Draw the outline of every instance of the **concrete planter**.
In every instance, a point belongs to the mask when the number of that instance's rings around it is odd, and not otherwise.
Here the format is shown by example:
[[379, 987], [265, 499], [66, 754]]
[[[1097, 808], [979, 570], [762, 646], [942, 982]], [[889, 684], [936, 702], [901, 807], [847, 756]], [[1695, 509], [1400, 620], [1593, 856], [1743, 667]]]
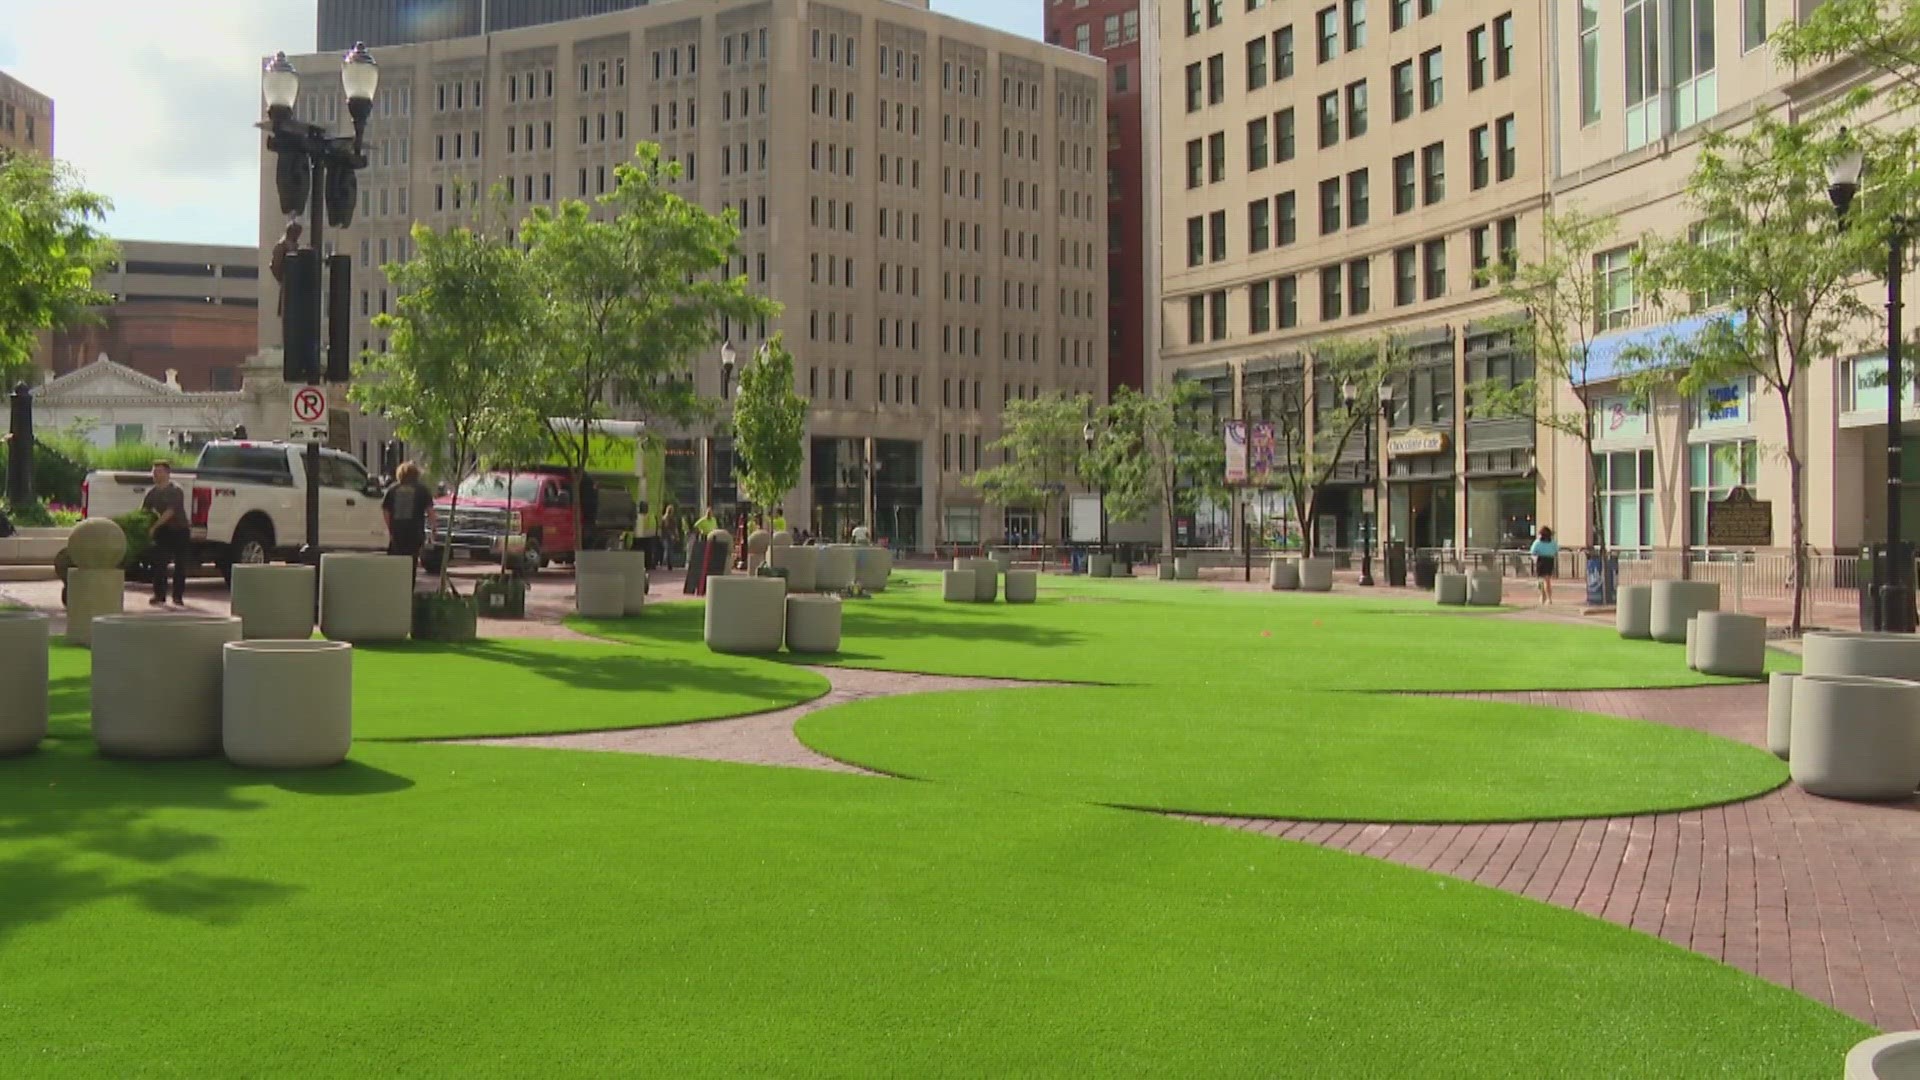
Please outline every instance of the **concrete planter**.
[[1652, 609], [1652, 587], [1648, 585], [1621, 586], [1617, 593], [1616, 627], [1620, 637], [1630, 639], [1650, 639], [1652, 635], [1651, 627]]
[[857, 582], [857, 558], [854, 547], [850, 545], [830, 545], [817, 549], [814, 584], [817, 591], [838, 593], [851, 591]]
[[1175, 557], [1175, 579], [1183, 581], [1194, 581], [1200, 579], [1200, 562], [1197, 557], [1181, 555]]
[[45, 614], [22, 611], [0, 611], [0, 689], [6, 696], [4, 705], [0, 705], [0, 758], [34, 751], [47, 734], [49, 713], [49, 655], [50, 621]]
[[1687, 619], [1684, 642], [1686, 665], [1690, 670], [1698, 670], [1697, 647], [1698, 615]]
[[321, 561], [321, 632], [328, 640], [362, 643], [407, 640], [412, 632], [413, 561], [405, 556], [342, 554], [324, 554]]
[[20, 528], [11, 536], [0, 539], [0, 566], [53, 566], [60, 553], [67, 549], [72, 529], [64, 527], [44, 528]]
[[813, 592], [816, 586], [816, 573], [819, 548], [800, 546], [776, 546], [771, 549], [770, 557], [772, 566], [786, 571], [786, 578], [790, 592]]
[[625, 614], [625, 576], [618, 571], [594, 571], [576, 568], [574, 577], [576, 613], [583, 618], [607, 619], [623, 618]]
[[1435, 576], [1435, 599], [1437, 604], [1448, 606], [1464, 606], [1468, 603], [1469, 583], [1467, 575], [1461, 574], [1442, 573]]
[[477, 640], [478, 601], [475, 597], [450, 594], [415, 594], [412, 599], [412, 614], [411, 637], [417, 641], [454, 642], [471, 642]]
[[1861, 1042], [1849, 1051], [1844, 1064], [1844, 1080], [1920, 1080], [1920, 1032], [1909, 1031], [1882, 1035]]
[[875, 547], [856, 548], [856, 581], [862, 590], [869, 593], [884, 593], [890, 579], [893, 565], [892, 553], [888, 549]]
[[973, 602], [975, 585], [974, 579], [975, 573], [972, 568], [944, 570], [942, 578], [943, 590], [943, 601], [948, 602]]
[[747, 566], [749, 570], [756, 569], [765, 564], [766, 556], [772, 545], [773, 534], [765, 530], [755, 530], [748, 535], [747, 542], [748, 561]]
[[989, 558], [994, 565], [997, 572], [1004, 573], [1013, 568], [1014, 556], [1011, 551], [1003, 550], [990, 551]]
[[224, 645], [240, 640], [242, 625], [239, 618], [188, 614], [106, 615], [95, 621], [92, 685], [92, 732], [99, 751], [105, 756], [133, 758], [187, 758], [213, 755], [220, 750], [223, 695]]
[[786, 582], [779, 578], [736, 576], [709, 579], [705, 613], [704, 638], [709, 650], [722, 653], [759, 654], [779, 652], [783, 642], [787, 611]]
[[786, 530], [777, 530], [772, 533], [769, 542], [771, 548], [792, 547], [793, 543], [792, 534]]
[[1908, 680], [1858, 676], [1804, 675], [1793, 683], [1789, 770], [1795, 783], [1815, 795], [1852, 799], [1911, 799], [1920, 783], [1920, 684]]
[[1298, 565], [1301, 590], [1308, 592], [1331, 592], [1333, 585], [1334, 561], [1330, 558], [1300, 558]]
[[1790, 758], [1792, 698], [1794, 683], [1800, 676], [1794, 673], [1773, 673], [1769, 678], [1767, 741], [1769, 750], [1783, 761]]
[[244, 640], [306, 640], [312, 636], [316, 610], [315, 569], [305, 565], [237, 564], [232, 567], [231, 588], [231, 612], [242, 620]]
[[1695, 617], [1693, 655], [1695, 669], [1707, 674], [1726, 677], [1757, 678], [1764, 674], [1767, 624], [1764, 618], [1732, 613], [1705, 612]]
[[1294, 560], [1286, 558], [1273, 558], [1270, 563], [1269, 577], [1270, 589], [1280, 591], [1298, 591], [1302, 584], [1299, 565]]
[[786, 620], [785, 641], [788, 651], [796, 653], [831, 654], [839, 651], [842, 635], [842, 601], [836, 597], [810, 596], [787, 596], [786, 601]]
[[1161, 581], [1171, 581], [1176, 579], [1176, 568], [1174, 564], [1163, 561], [1156, 564], [1156, 578]]
[[1895, 678], [1920, 681], [1920, 635], [1867, 632], [1819, 632], [1807, 634], [1803, 642], [1803, 672], [1808, 675], [1856, 675]]
[[69, 571], [66, 583], [67, 643], [84, 646], [91, 645], [95, 618], [122, 614], [124, 607], [125, 575], [120, 569], [75, 569]]
[[1467, 601], [1470, 606], [1497, 607], [1504, 601], [1504, 582], [1498, 571], [1476, 571], [1468, 576]]
[[1089, 556], [1088, 563], [1088, 572], [1090, 577], [1099, 578], [1111, 578], [1113, 574], [1113, 558], [1110, 554], [1094, 553]]
[[236, 765], [257, 768], [311, 768], [337, 765], [345, 759], [351, 747], [352, 713], [352, 646], [342, 641], [242, 641], [224, 647], [224, 675], [221, 744], [226, 757]]
[[1669, 643], [1682, 643], [1685, 639], [1687, 620], [1704, 611], [1716, 611], [1719, 607], [1719, 585], [1712, 583], [1666, 580], [1653, 582], [1650, 618], [1650, 631], [1654, 640]]
[[1007, 572], [1005, 580], [1005, 601], [1010, 604], [1030, 604], [1037, 601], [1038, 584], [1038, 573], [1031, 570], [1015, 570]]
[[649, 585], [645, 553], [640, 551], [611, 550], [607, 551], [581, 551], [576, 554], [576, 574], [602, 575], [613, 574], [620, 578], [621, 615], [636, 616], [643, 613]]
[[971, 568], [974, 572], [974, 598], [976, 602], [993, 603], [999, 596], [999, 571], [990, 559], [968, 559]]

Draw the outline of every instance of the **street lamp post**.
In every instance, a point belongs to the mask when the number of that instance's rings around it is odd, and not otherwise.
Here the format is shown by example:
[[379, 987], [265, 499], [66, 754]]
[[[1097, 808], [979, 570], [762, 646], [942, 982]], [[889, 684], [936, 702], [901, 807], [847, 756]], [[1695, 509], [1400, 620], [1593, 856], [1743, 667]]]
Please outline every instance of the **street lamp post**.
[[[737, 354], [730, 340], [722, 342], [719, 352], [719, 365], [721, 377], [721, 401], [726, 401], [729, 397], [731, 384], [736, 366]], [[702, 469], [705, 509], [712, 511], [715, 492], [714, 462], [716, 437], [710, 433], [706, 439], [706, 458]]]
[[[1872, 561], [1873, 613], [1882, 632], [1915, 632], [1912, 546], [1901, 540], [1903, 383], [1902, 360], [1903, 332], [1903, 277], [1908, 245], [1913, 236], [1916, 220], [1900, 213], [1890, 217], [1886, 271], [1886, 380], [1887, 392], [1886, 445], [1886, 550]], [[1829, 194], [1843, 227], [1858, 191], [1865, 164], [1863, 154], [1856, 148], [1847, 148], [1829, 165]]]
[[[1372, 535], [1369, 527], [1365, 493], [1372, 490], [1373, 413], [1370, 409], [1366, 415], [1363, 438], [1363, 479], [1364, 485], [1359, 520], [1359, 528], [1362, 544], [1362, 562], [1357, 584], [1368, 588], [1375, 584], [1372, 574]], [[1350, 417], [1358, 401], [1358, 390], [1350, 380], [1342, 384], [1342, 401]]]
[[[357, 171], [367, 166], [363, 140], [379, 79], [377, 65], [362, 43], [357, 43], [342, 59], [342, 82], [353, 127], [352, 136], [334, 136], [324, 127], [295, 120], [292, 112], [299, 90], [299, 75], [283, 51], [265, 63], [261, 83], [268, 119], [255, 125], [267, 132], [266, 149], [276, 154], [276, 186], [282, 212], [291, 220], [308, 211], [307, 249], [286, 252], [282, 271], [284, 380], [316, 387], [323, 381], [322, 346], [325, 341], [324, 375], [327, 382], [346, 383], [351, 373], [350, 331], [351, 259], [345, 255], [328, 258], [324, 283], [321, 264], [325, 226], [350, 227], [358, 200]], [[320, 442], [310, 430], [305, 452], [306, 513], [305, 561], [319, 565], [319, 481]]]
[[[1097, 484], [1099, 500], [1099, 543], [1102, 553], [1106, 551], [1108, 541], [1107, 532], [1107, 514], [1105, 506], [1106, 491], [1103, 477]], [[1096, 443], [1096, 432], [1092, 421], [1088, 420], [1083, 426], [1083, 439], [1089, 456], [1093, 453]]]
[[[1383, 379], [1378, 388], [1378, 412], [1381, 432], [1391, 429], [1394, 390], [1392, 383]], [[1368, 485], [1375, 504], [1373, 532], [1370, 536], [1369, 549], [1371, 549], [1371, 536], [1378, 533], [1379, 526], [1381, 490], [1380, 479], [1369, 460], [1368, 467]], [[1368, 446], [1370, 455], [1376, 438], [1369, 420]], [[1383, 568], [1387, 571], [1390, 585], [1394, 579], [1391, 569], [1383, 566], [1387, 561], [1387, 554], [1383, 546], [1382, 553]], [[1383, 450], [1378, 473], [1383, 475], [1388, 471], [1385, 454]], [[1404, 565], [1399, 584], [1404, 587]]]

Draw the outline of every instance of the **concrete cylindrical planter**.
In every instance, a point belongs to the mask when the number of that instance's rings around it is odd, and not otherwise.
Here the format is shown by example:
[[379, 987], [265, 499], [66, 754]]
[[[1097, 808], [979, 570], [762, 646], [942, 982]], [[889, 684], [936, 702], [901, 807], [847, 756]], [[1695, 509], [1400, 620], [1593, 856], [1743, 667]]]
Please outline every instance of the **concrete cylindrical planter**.
[[1004, 549], [997, 549], [989, 552], [989, 557], [995, 566], [998, 573], [1004, 573], [1012, 569], [1014, 561], [1014, 553]]
[[976, 602], [993, 603], [999, 596], [999, 571], [990, 558], [968, 560], [974, 572], [974, 598]]
[[1621, 586], [1617, 592], [1616, 627], [1621, 638], [1636, 639], [1651, 639], [1652, 589], [1650, 585]]
[[99, 751], [106, 756], [134, 758], [185, 758], [212, 755], [220, 749], [223, 700], [223, 647], [240, 639], [242, 624], [239, 618], [206, 615], [152, 614], [102, 616], [95, 622], [92, 685], [92, 733]]
[[0, 611], [0, 689], [6, 696], [6, 705], [0, 708], [0, 758], [33, 751], [47, 735], [49, 714], [49, 653], [50, 621], [46, 615], [28, 611]]
[[66, 584], [66, 602], [67, 620], [66, 639], [68, 643], [83, 646], [91, 644], [95, 618], [119, 614], [124, 611], [125, 575], [120, 569], [73, 569], [68, 572]]
[[1005, 601], [1010, 604], [1030, 604], [1037, 601], [1038, 583], [1038, 573], [1031, 570], [1012, 570], [1005, 575]]
[[842, 602], [838, 597], [822, 596], [787, 596], [786, 601], [786, 620], [785, 643], [789, 652], [829, 654], [839, 652], [842, 635]]
[[857, 558], [854, 547], [850, 545], [831, 545], [817, 548], [815, 569], [814, 586], [818, 591], [838, 593], [852, 591], [857, 581]]
[[772, 545], [773, 534], [765, 530], [755, 530], [747, 537], [748, 569], [753, 570], [765, 564], [767, 554]]
[[1176, 567], [1173, 563], [1162, 561], [1156, 564], [1156, 578], [1161, 581], [1171, 581], [1176, 579]]
[[1829, 797], [1863, 799], [1904, 799], [1912, 797], [1920, 783], [1920, 684], [1907, 680], [1859, 676], [1804, 675], [1793, 683], [1789, 765], [1792, 779], [1808, 792]]
[[1698, 670], [1697, 649], [1698, 615], [1687, 619], [1684, 640], [1686, 666], [1691, 670]]
[[1693, 655], [1695, 669], [1707, 674], [1727, 677], [1758, 678], [1764, 673], [1767, 623], [1763, 617], [1721, 612], [1704, 612], [1695, 617]]
[[1470, 606], [1496, 607], [1500, 605], [1504, 598], [1504, 582], [1499, 572], [1482, 570], [1471, 573], [1468, 577], [1467, 592], [1467, 601]]
[[1769, 750], [1783, 761], [1790, 758], [1792, 698], [1794, 682], [1801, 676], [1794, 673], [1772, 673], [1769, 678], [1767, 740]]
[[321, 633], [330, 640], [359, 643], [408, 640], [412, 626], [413, 561], [405, 556], [349, 554], [324, 554], [321, 561]]
[[862, 547], [856, 549], [856, 580], [862, 590], [869, 593], [884, 592], [891, 577], [893, 558], [890, 550], [877, 547]]
[[789, 592], [813, 592], [816, 587], [816, 573], [819, 548], [807, 546], [775, 546], [770, 550], [771, 566], [786, 571], [786, 578]]
[[1196, 556], [1180, 555], [1175, 557], [1174, 568], [1175, 580], [1188, 581], [1198, 580], [1200, 576], [1200, 561]]
[[1269, 576], [1271, 589], [1281, 591], [1295, 591], [1300, 589], [1302, 584], [1299, 565], [1291, 558], [1275, 558], [1271, 560]]
[[1920, 1031], [1906, 1031], [1877, 1036], [1859, 1043], [1848, 1052], [1844, 1063], [1844, 1080], [1913, 1080], [1920, 1075]]
[[972, 602], [974, 598], [975, 572], [972, 568], [944, 570], [942, 576], [944, 602]]
[[1703, 611], [1713, 611], [1719, 609], [1719, 586], [1714, 583], [1670, 580], [1653, 582], [1650, 616], [1650, 631], [1654, 640], [1669, 643], [1682, 643], [1685, 639], [1687, 620]]
[[591, 570], [576, 568], [574, 577], [576, 613], [582, 617], [601, 619], [623, 618], [626, 613], [626, 578], [618, 570]]
[[769, 543], [771, 548], [792, 547], [793, 543], [792, 533], [787, 530], [777, 530], [771, 534]]
[[709, 649], [716, 652], [750, 654], [779, 652], [783, 641], [787, 610], [786, 582], [779, 578], [736, 576], [709, 579], [705, 613], [704, 638]]
[[1088, 573], [1090, 577], [1099, 578], [1111, 578], [1113, 574], [1113, 556], [1105, 553], [1092, 553], [1088, 559]]
[[304, 640], [311, 637], [316, 615], [315, 569], [306, 565], [237, 564], [232, 567], [231, 588], [231, 613], [242, 620], [244, 640]]
[[235, 764], [254, 768], [312, 768], [340, 764], [350, 751], [352, 723], [352, 645], [342, 642], [304, 640], [300, 641], [243, 641], [225, 645], [221, 733], [224, 755]]
[[602, 575], [609, 574], [617, 575], [621, 583], [618, 590], [621, 600], [621, 611], [616, 615], [635, 616], [643, 614], [649, 583], [645, 553], [640, 551], [612, 550], [608, 551], [581, 551], [576, 554], [576, 574]]
[[1920, 637], [1911, 634], [1870, 632], [1818, 632], [1807, 634], [1803, 642], [1803, 673], [1810, 675], [1860, 675], [1907, 679], [1920, 682]]
[[1309, 592], [1331, 592], [1333, 585], [1334, 562], [1331, 558], [1314, 557], [1300, 559], [1298, 563], [1301, 590]]
[[1435, 599], [1437, 604], [1449, 606], [1463, 606], [1467, 604], [1469, 591], [1469, 580], [1466, 574], [1439, 573], [1435, 578]]

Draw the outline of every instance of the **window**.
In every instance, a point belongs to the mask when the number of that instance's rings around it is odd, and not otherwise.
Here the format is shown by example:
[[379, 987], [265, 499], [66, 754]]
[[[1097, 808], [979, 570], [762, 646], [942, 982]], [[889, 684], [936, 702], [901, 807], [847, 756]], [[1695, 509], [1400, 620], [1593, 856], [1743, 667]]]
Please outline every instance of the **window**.
[[1250, 171], [1257, 171], [1265, 168], [1269, 162], [1269, 119], [1263, 116], [1247, 123], [1247, 166]]
[[1275, 282], [1278, 323], [1279, 329], [1290, 329], [1298, 326], [1298, 283], [1296, 275], [1286, 275]]
[[1319, 11], [1316, 16], [1316, 51], [1317, 61], [1322, 64], [1332, 61], [1339, 54], [1340, 32], [1339, 10], [1335, 7], [1328, 7]]
[[1208, 27], [1218, 27], [1223, 21], [1224, 0], [1208, 0]]
[[1750, 52], [1764, 45], [1768, 38], [1768, 25], [1766, 0], [1742, 0], [1742, 47], [1744, 52]]
[[1731, 440], [1727, 441], [1694, 443], [1689, 448], [1689, 491], [1691, 496], [1688, 529], [1690, 547], [1705, 547], [1708, 504], [1725, 498], [1734, 487], [1746, 487], [1750, 492], [1758, 486], [1758, 459], [1756, 442], [1752, 440]]
[[1599, 0], [1580, 0], [1578, 72], [1579, 82], [1579, 106], [1582, 127], [1598, 123], [1600, 117], [1599, 78]]
[[1208, 167], [1210, 183], [1217, 183], [1225, 180], [1226, 163], [1225, 132], [1214, 132], [1208, 138]]
[[1248, 207], [1249, 253], [1257, 253], [1267, 250], [1271, 245], [1271, 204], [1266, 198], [1249, 202]]
[[1489, 41], [1487, 28], [1483, 25], [1475, 27], [1468, 32], [1468, 86], [1470, 92], [1480, 90], [1487, 82], [1487, 70], [1489, 62]]
[[1249, 333], [1258, 334], [1269, 332], [1272, 327], [1271, 292], [1271, 283], [1264, 281], [1258, 281], [1249, 286]]
[[1202, 186], [1203, 180], [1204, 158], [1203, 140], [1193, 139], [1186, 144], [1186, 176], [1188, 189], [1194, 189]]
[[1413, 18], [1413, 0], [1390, 0], [1390, 30], [1399, 31], [1409, 24]]
[[1290, 107], [1275, 114], [1275, 137], [1276, 143], [1275, 162], [1286, 162], [1292, 160], [1296, 154], [1295, 120], [1294, 108]]
[[1660, 61], [1655, 0], [1625, 0], [1623, 15], [1623, 37], [1625, 97], [1628, 150], [1644, 145], [1661, 135], [1661, 122], [1659, 97]]
[[1209, 252], [1209, 260], [1213, 262], [1225, 261], [1227, 244], [1227, 225], [1225, 210], [1218, 210], [1211, 213], [1208, 218]]
[[1594, 255], [1593, 263], [1596, 293], [1595, 304], [1595, 333], [1627, 326], [1631, 319], [1636, 304], [1634, 276], [1631, 261], [1634, 247], [1627, 245]]
[[[1702, 222], [1693, 224], [1689, 231], [1689, 242], [1699, 247], [1724, 249], [1731, 244], [1732, 232], [1723, 226], [1710, 226]], [[1691, 294], [1690, 298], [1694, 310], [1701, 310], [1731, 302], [1733, 294], [1732, 287]]]
[[1320, 298], [1320, 320], [1324, 322], [1340, 318], [1342, 314], [1343, 286], [1341, 266], [1336, 265], [1319, 270]]
[[1202, 6], [1202, 0], [1186, 0], [1185, 36], [1193, 36], [1200, 32], [1202, 24], [1201, 18]]
[[1277, 221], [1276, 246], [1287, 246], [1297, 241], [1297, 197], [1292, 190], [1276, 196], [1276, 215]]
[[1674, 129], [1685, 128], [1710, 117], [1717, 111], [1714, 0], [1671, 0], [1666, 45], [1673, 80], [1671, 109]]
[[1290, 25], [1273, 32], [1273, 79], [1278, 82], [1294, 75], [1295, 66], [1294, 33]]
[[1224, 290], [1217, 290], [1209, 294], [1209, 316], [1211, 340], [1224, 340], [1227, 336], [1228, 308], [1227, 299], [1229, 294]]
[[1478, 190], [1487, 186], [1491, 179], [1492, 137], [1489, 126], [1482, 125], [1472, 129], [1469, 134], [1470, 156], [1470, 185], [1473, 190]]
[[1423, 297], [1428, 300], [1437, 299], [1445, 295], [1447, 266], [1445, 237], [1427, 240], [1423, 245]]
[[1340, 106], [1338, 91], [1329, 91], [1318, 98], [1318, 146], [1323, 149], [1333, 146], [1339, 141], [1340, 119]]
[[1488, 285], [1492, 279], [1490, 271], [1490, 255], [1489, 251], [1492, 227], [1488, 225], [1479, 225], [1470, 230], [1470, 288], [1477, 289]]
[[1197, 267], [1205, 264], [1205, 219], [1199, 215], [1187, 219], [1188, 257], [1188, 267]]
[[1437, 48], [1422, 54], [1420, 58], [1421, 80], [1421, 106], [1423, 111], [1434, 109], [1443, 102], [1444, 92], [1442, 50]]
[[1368, 102], [1367, 83], [1363, 80], [1348, 84], [1345, 92], [1346, 98], [1347, 136], [1349, 140], [1357, 138], [1365, 134], [1368, 126]]
[[1203, 99], [1203, 69], [1200, 63], [1196, 62], [1185, 67], [1186, 90], [1186, 112], [1191, 113], [1201, 110]]
[[1341, 180], [1337, 177], [1322, 181], [1319, 186], [1319, 233], [1324, 236], [1338, 231], [1341, 226]]
[[1606, 544], [1613, 549], [1644, 549], [1652, 546], [1656, 523], [1654, 454], [1650, 448], [1636, 451], [1596, 454], [1594, 463], [1599, 496], [1604, 516], [1602, 524]]
[[1508, 217], [1500, 220], [1497, 224], [1497, 244], [1498, 256], [1503, 265], [1509, 272], [1517, 266], [1518, 254], [1518, 218]]
[[1345, 48], [1349, 53], [1365, 46], [1367, 25], [1366, 0], [1345, 0], [1345, 21], [1346, 27]]
[[1246, 78], [1247, 91], [1259, 90], [1268, 83], [1268, 39], [1263, 35], [1246, 42], [1245, 47], [1247, 80]]
[[1369, 313], [1371, 306], [1370, 259], [1362, 258], [1350, 261], [1347, 265], [1348, 311], [1350, 315], [1357, 316]]
[[1433, 143], [1422, 149], [1422, 170], [1423, 176], [1422, 205], [1433, 205], [1445, 198], [1445, 150], [1444, 143]]
[[1188, 344], [1203, 344], [1206, 339], [1206, 310], [1205, 295], [1197, 294], [1188, 298]]
[[1495, 18], [1492, 23], [1495, 43], [1494, 67], [1496, 80], [1506, 79], [1512, 74], [1514, 46], [1513, 15], [1508, 13]]
[[1497, 178], [1502, 181], [1512, 179], [1517, 172], [1517, 121], [1515, 115], [1509, 114], [1498, 119], [1495, 123], [1495, 129], [1497, 136]]
[[1394, 250], [1395, 306], [1406, 306], [1415, 303], [1417, 299], [1417, 253], [1414, 247], [1408, 246]]
[[1346, 178], [1348, 223], [1350, 228], [1357, 228], [1367, 224], [1370, 218], [1370, 183], [1368, 170], [1360, 169], [1349, 173]]
[[1415, 156], [1410, 152], [1396, 157], [1393, 162], [1394, 186], [1394, 208], [1396, 214], [1409, 212], [1414, 208], [1416, 191], [1415, 170]]
[[1401, 121], [1410, 117], [1414, 110], [1415, 90], [1412, 60], [1394, 65], [1391, 71], [1392, 95], [1392, 116], [1394, 121]]

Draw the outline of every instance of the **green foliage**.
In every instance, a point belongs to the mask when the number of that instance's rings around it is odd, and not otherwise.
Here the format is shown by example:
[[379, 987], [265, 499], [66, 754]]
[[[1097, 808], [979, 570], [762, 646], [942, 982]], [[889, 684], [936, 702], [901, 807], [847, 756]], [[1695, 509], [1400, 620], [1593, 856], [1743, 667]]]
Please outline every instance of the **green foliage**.
[[[34, 486], [36, 495], [55, 505], [78, 506], [82, 498], [82, 485], [87, 473], [97, 470], [146, 471], [154, 460], [166, 460], [183, 469], [191, 467], [197, 454], [144, 444], [130, 444], [108, 447], [95, 446], [77, 429], [37, 437], [34, 452]], [[0, 475], [3, 475], [10, 444], [0, 439]]]
[[1170, 384], [1147, 396], [1129, 387], [1120, 388], [1095, 421], [1096, 440], [1083, 474], [1090, 485], [1104, 488], [1106, 509], [1111, 518], [1126, 520], [1157, 510], [1162, 514], [1163, 555], [1171, 559], [1174, 518], [1194, 511], [1201, 499], [1217, 497], [1223, 489], [1225, 461], [1222, 437], [1211, 429], [1201, 403], [1208, 397], [1199, 383], [1182, 381]]
[[79, 510], [63, 508], [51, 508], [49, 512], [54, 527], [71, 527], [83, 520], [83, 516]]
[[1399, 338], [1333, 339], [1316, 345], [1310, 357], [1295, 371], [1280, 380], [1271, 407], [1277, 406], [1276, 431], [1277, 471], [1299, 528], [1305, 552], [1311, 556], [1320, 493], [1370, 417], [1378, 417], [1380, 386], [1404, 374], [1408, 366], [1406, 346]]
[[72, 169], [35, 154], [0, 155], [0, 318], [0, 387], [29, 377], [38, 332], [79, 324], [93, 317], [88, 309], [108, 302], [108, 297], [93, 287], [93, 274], [116, 259], [115, 245], [97, 228], [111, 205], [105, 198], [80, 187]]
[[1896, 79], [1890, 95], [1896, 108], [1910, 107], [1920, 99], [1920, 0], [1825, 0], [1797, 20], [1789, 19], [1775, 30], [1772, 45], [1778, 58], [1795, 67], [1804, 68], [1851, 58]]
[[157, 516], [145, 510], [133, 510], [113, 518], [125, 534], [127, 546], [122, 565], [128, 569], [137, 564], [152, 543], [152, 529]]
[[51, 527], [56, 524], [54, 516], [43, 501], [36, 499], [23, 504], [9, 502], [7, 509], [12, 522], [16, 527], [27, 528], [42, 528]]
[[737, 473], [742, 490], [754, 504], [771, 513], [799, 480], [804, 457], [804, 443], [808, 402], [794, 391], [794, 362], [780, 335], [775, 337], [741, 372], [733, 412], [734, 444], [739, 463]]
[[1002, 434], [989, 445], [1001, 453], [1002, 463], [976, 472], [967, 482], [990, 502], [1001, 507], [1040, 507], [1040, 529], [1042, 542], [1057, 527], [1058, 515], [1052, 510], [1065, 493], [1066, 485], [1082, 474], [1082, 460], [1087, 454], [1083, 430], [1091, 411], [1091, 401], [1084, 395], [1070, 396], [1052, 390], [1033, 399], [1007, 401], [1001, 412]]

